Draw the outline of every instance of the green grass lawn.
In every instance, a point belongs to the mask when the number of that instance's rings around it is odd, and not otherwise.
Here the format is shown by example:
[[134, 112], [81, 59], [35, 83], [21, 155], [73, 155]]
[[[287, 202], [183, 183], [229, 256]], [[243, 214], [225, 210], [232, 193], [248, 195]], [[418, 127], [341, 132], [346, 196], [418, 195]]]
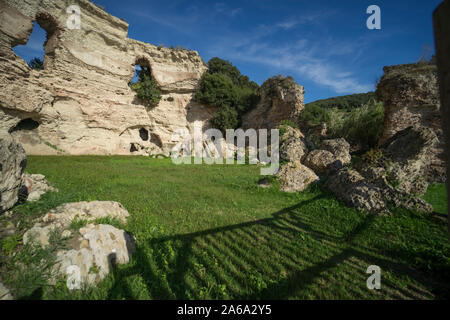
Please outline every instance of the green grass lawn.
[[[46, 286], [35, 279], [8, 277], [7, 261], [14, 258], [4, 258], [1, 278], [13, 287], [18, 298], [66, 299], [428, 299], [449, 297], [450, 275], [449, 245], [446, 220], [442, 218], [447, 204], [444, 185], [432, 185], [426, 196], [440, 215], [425, 215], [404, 210], [393, 210], [393, 216], [377, 216], [359, 212], [345, 206], [319, 185], [314, 185], [304, 192], [292, 194], [280, 192], [277, 188], [266, 189], [258, 187], [256, 183], [261, 177], [257, 166], [241, 165], [173, 165], [170, 159], [160, 160], [141, 157], [111, 157], [91, 156], [69, 157], [47, 157], [29, 156], [27, 171], [31, 173], [43, 173], [61, 192], [46, 194], [40, 201], [16, 206], [12, 219], [15, 223], [21, 221], [21, 229], [31, 226], [30, 219], [45, 214], [48, 209], [67, 202], [102, 200], [111, 200], [121, 202], [131, 215], [125, 229], [137, 238], [137, 250], [129, 264], [120, 266], [97, 287], [71, 293], [65, 287], [63, 281], [54, 286]], [[381, 269], [381, 290], [368, 290], [366, 268], [371, 265], [378, 265]], [[17, 250], [21, 248], [16, 236]]]

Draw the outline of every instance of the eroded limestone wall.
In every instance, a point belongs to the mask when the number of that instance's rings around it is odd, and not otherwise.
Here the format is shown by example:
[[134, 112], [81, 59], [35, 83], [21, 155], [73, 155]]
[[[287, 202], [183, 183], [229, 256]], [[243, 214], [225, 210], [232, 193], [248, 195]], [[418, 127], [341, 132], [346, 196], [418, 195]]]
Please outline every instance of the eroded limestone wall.
[[439, 88], [437, 80], [437, 68], [435, 64], [423, 62], [423, 63], [400, 65], [384, 67], [384, 74], [376, 90], [377, 97], [384, 102], [385, 112], [385, 117], [382, 136], [379, 143], [381, 145], [398, 132], [412, 126], [421, 126], [433, 129], [440, 141], [433, 153], [431, 166], [427, 173], [427, 179], [431, 182], [444, 182], [446, 178], [444, 154], [444, 142], [441, 124], [439, 93]]
[[[173, 131], [179, 128], [193, 129], [193, 123], [200, 123], [205, 126], [214, 111], [191, 100], [198, 81], [207, 68], [197, 51], [168, 49], [127, 38], [128, 23], [110, 15], [87, 0], [80, 0], [75, 3], [81, 8], [81, 30], [67, 28], [67, 19], [71, 15], [65, 11], [74, 2], [70, 0], [0, 0], [0, 129], [9, 131], [20, 140], [28, 154], [130, 154], [131, 152], [145, 154], [168, 153], [176, 141], [171, 141]], [[150, 109], [139, 102], [134, 91], [127, 85], [134, 75], [134, 64], [143, 62], [148, 63], [154, 77], [163, 91], [163, 98], [157, 107]], [[45, 71], [32, 70], [23, 59], [16, 55], [12, 48], [20, 44], [26, 44], [32, 31], [34, 20], [47, 31], [46, 53], [44, 61]], [[141, 134], [143, 129], [148, 132], [148, 138]]]

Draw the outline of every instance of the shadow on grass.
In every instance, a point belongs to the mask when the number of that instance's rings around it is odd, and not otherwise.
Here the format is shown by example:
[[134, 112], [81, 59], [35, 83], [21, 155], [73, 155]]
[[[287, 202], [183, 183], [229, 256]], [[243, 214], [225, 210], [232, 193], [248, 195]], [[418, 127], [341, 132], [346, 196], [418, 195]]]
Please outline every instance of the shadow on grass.
[[[381, 299], [385, 298], [402, 299], [423, 299], [436, 298], [427, 290], [435, 285], [417, 271], [404, 264], [394, 262], [358, 244], [355, 238], [369, 227], [374, 219], [374, 215], [367, 215], [351, 230], [339, 236], [316, 230], [308, 219], [299, 209], [325, 197], [321, 195], [314, 198], [276, 212], [269, 218], [187, 234], [157, 238], [149, 241], [150, 249], [138, 248], [133, 257], [134, 264], [114, 270], [114, 285], [109, 291], [108, 299], [124, 298], [137, 299], [133, 290], [126, 281], [127, 277], [138, 275], [142, 278], [152, 299], [312, 299], [316, 298], [329, 299]], [[366, 281], [369, 276], [366, 272], [368, 265], [378, 265], [386, 277], [382, 277], [382, 290], [367, 290]], [[422, 287], [411, 283], [411, 278]], [[407, 283], [397, 283], [399, 278]]]

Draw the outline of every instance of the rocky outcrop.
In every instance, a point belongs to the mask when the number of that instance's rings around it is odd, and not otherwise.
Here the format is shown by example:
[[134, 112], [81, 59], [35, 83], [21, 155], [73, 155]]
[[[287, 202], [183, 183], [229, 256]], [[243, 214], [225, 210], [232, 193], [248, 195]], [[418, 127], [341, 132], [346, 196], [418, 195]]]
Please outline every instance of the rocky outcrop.
[[12, 137], [6, 132], [0, 130], [0, 214], [14, 206], [18, 202], [19, 191], [22, 184], [23, 175], [26, 164], [26, 157], [23, 147]]
[[333, 175], [329, 177], [325, 185], [337, 197], [342, 200], [348, 205], [362, 211], [367, 211], [375, 213], [389, 213], [389, 206], [400, 207], [421, 212], [429, 213], [433, 211], [432, 207], [422, 199], [408, 195], [408, 194], [395, 189], [387, 182], [382, 170], [370, 170], [364, 171], [366, 176], [355, 170], [347, 168], [343, 168]]
[[284, 134], [280, 137], [280, 149], [279, 147], [280, 155], [280, 159], [287, 161], [301, 161], [308, 152], [306, 145], [304, 141], [304, 137], [300, 130], [289, 126], [285, 126], [285, 130]]
[[[125, 223], [130, 214], [121, 204], [116, 202], [95, 201], [91, 202], [68, 203], [52, 210], [43, 217], [37, 220], [33, 227], [24, 234], [23, 238], [24, 244], [35, 244], [45, 247], [50, 245], [51, 237], [55, 234], [65, 239], [67, 247], [56, 252], [56, 263], [53, 267], [53, 277], [50, 281], [55, 282], [59, 276], [68, 276], [68, 289], [79, 289], [86, 284], [93, 285], [105, 278], [116, 264], [128, 263], [135, 248], [134, 240], [125, 232], [112, 226], [103, 224], [93, 224], [97, 219], [108, 218]], [[77, 230], [73, 229], [72, 222], [83, 221], [89, 224]]]
[[407, 128], [397, 133], [385, 143], [384, 149], [380, 151], [378, 156], [355, 164], [353, 169], [344, 168], [329, 177], [325, 185], [329, 189], [339, 198], [349, 205], [358, 209], [374, 212], [388, 212], [389, 206], [399, 207], [424, 212], [433, 212], [432, 206], [417, 196], [426, 193], [428, 182], [423, 178], [423, 174], [430, 165], [430, 154], [438, 140], [432, 129], [418, 126]]
[[382, 145], [398, 132], [403, 130], [411, 126], [420, 126], [432, 129], [440, 141], [435, 147], [431, 158], [431, 162], [429, 168], [425, 174], [429, 182], [441, 182], [445, 181], [445, 163], [443, 153], [444, 147], [444, 143], [440, 121], [440, 108], [439, 93], [437, 79], [437, 68], [435, 64], [423, 62], [421, 63], [384, 67], [384, 74], [380, 82], [377, 87], [376, 94], [379, 99], [384, 102], [385, 112], [385, 118], [382, 136], [378, 145]]
[[291, 161], [280, 168], [277, 174], [277, 178], [279, 179], [281, 185], [280, 186], [281, 190], [287, 192], [299, 192], [304, 190], [312, 183], [318, 181], [318, 176], [312, 170], [307, 167], [303, 165], [298, 161]]
[[326, 150], [312, 150], [306, 157], [304, 163], [315, 172], [320, 175], [327, 175], [331, 172], [335, 171], [338, 169], [342, 168], [342, 163], [338, 160], [336, 158], [332, 153]]
[[[126, 22], [107, 13], [87, 0], [75, 1], [81, 11], [81, 29], [72, 29], [67, 26], [70, 15], [66, 10], [72, 3], [64, 0], [40, 1], [3, 0], [0, 5], [0, 129], [8, 131], [19, 140], [28, 154], [169, 154], [170, 148], [179, 141], [172, 141], [172, 134], [176, 129], [185, 128], [191, 131], [195, 123], [206, 127], [214, 111], [193, 101], [192, 97], [198, 82], [207, 67], [196, 51], [160, 47], [127, 38], [128, 26]], [[155, 108], [149, 108], [140, 103], [128, 85], [133, 78], [135, 65], [149, 66], [162, 91], [162, 99]], [[13, 47], [27, 42], [33, 27], [34, 20], [48, 33], [45, 48], [44, 71], [31, 70], [25, 61], [14, 53]]]
[[46, 180], [44, 175], [40, 174], [25, 174], [23, 179], [25, 188], [22, 189], [23, 193], [21, 196], [28, 201], [35, 201], [39, 200], [41, 196], [47, 192], [54, 191], [52, 192], [56, 192], [59, 190], [55, 188]]
[[323, 140], [321, 144], [321, 148], [330, 152], [334, 155], [337, 161], [340, 161], [342, 166], [344, 166], [350, 164], [351, 160], [350, 149], [350, 144], [343, 138], [337, 138], [339, 139], [335, 139]]
[[242, 123], [242, 127], [245, 129], [251, 128], [256, 129], [262, 129], [260, 128], [271, 129], [276, 128], [282, 120], [291, 120], [296, 121], [299, 114], [304, 107], [304, 95], [305, 91], [303, 86], [298, 85], [292, 78], [288, 77], [276, 76], [265, 81], [260, 88], [259, 92], [261, 99], [257, 106], [252, 110], [243, 116]]
[[385, 143], [384, 150], [384, 154], [387, 158], [384, 165], [391, 180], [398, 184], [396, 188], [409, 194], [413, 194], [424, 195], [427, 189], [428, 183], [424, 174], [431, 164], [435, 146], [439, 143], [437, 136], [432, 129], [424, 127], [410, 127], [400, 131]]

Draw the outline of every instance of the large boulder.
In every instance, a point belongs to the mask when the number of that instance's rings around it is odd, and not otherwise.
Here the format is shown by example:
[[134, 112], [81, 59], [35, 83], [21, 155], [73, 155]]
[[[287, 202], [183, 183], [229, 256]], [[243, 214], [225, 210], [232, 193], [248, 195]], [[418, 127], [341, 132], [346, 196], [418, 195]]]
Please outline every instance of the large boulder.
[[342, 166], [344, 166], [350, 164], [351, 160], [350, 149], [350, 144], [343, 138], [337, 138], [339, 139], [335, 139], [323, 140], [321, 144], [321, 148], [330, 152], [335, 156], [337, 160], [341, 161]]
[[297, 117], [304, 107], [304, 87], [299, 85], [290, 77], [275, 76], [265, 81], [260, 88], [260, 92], [261, 100], [255, 108], [243, 116], [242, 123], [244, 129], [254, 128], [252, 129], [273, 129], [279, 126], [282, 120], [291, 120], [296, 121]]
[[94, 201], [90, 202], [86, 202], [68, 203], [60, 206], [52, 210], [38, 220], [34, 226], [24, 234], [23, 239], [24, 243], [26, 244], [31, 241], [37, 242], [44, 247], [48, 245], [51, 232], [55, 230], [68, 230], [73, 220], [84, 220], [88, 222], [103, 218], [112, 218], [125, 223], [129, 215], [128, 211], [118, 202], [106, 201]]
[[335, 196], [341, 199], [348, 205], [362, 211], [365, 210], [373, 212], [388, 211], [379, 188], [365, 180], [363, 176], [358, 171], [344, 168], [340, 170], [329, 178], [326, 183], [325, 186], [333, 192]]
[[425, 127], [411, 126], [397, 133], [385, 143], [384, 150], [385, 155], [390, 160], [386, 165], [387, 173], [390, 179], [396, 182], [398, 189], [409, 194], [417, 194], [422, 195], [426, 192], [428, 185], [426, 178], [426, 173], [431, 163], [433, 156], [434, 148], [438, 142], [438, 138], [432, 129]]
[[[128, 212], [119, 202], [95, 201], [91, 202], [68, 203], [53, 210], [37, 220], [33, 227], [24, 234], [23, 238], [24, 244], [38, 245], [44, 247], [51, 245], [51, 237], [55, 234], [67, 240], [66, 247], [56, 252], [57, 259], [53, 269], [51, 281], [53, 284], [60, 276], [68, 276], [68, 289], [80, 289], [86, 284], [93, 285], [104, 279], [116, 264], [124, 264], [129, 262], [131, 256], [135, 249], [134, 239], [124, 231], [106, 224], [94, 224], [96, 219], [105, 218], [111, 218], [124, 223], [129, 216]], [[86, 221], [87, 225], [77, 230], [73, 229], [72, 221]]]
[[310, 168], [316, 173], [320, 175], [327, 175], [330, 173], [342, 168], [342, 162], [333, 155], [330, 151], [324, 150], [314, 150], [309, 152], [304, 161], [304, 164]]
[[53, 267], [54, 273], [69, 277], [67, 284], [69, 289], [78, 289], [82, 288], [84, 284], [94, 285], [105, 278], [117, 264], [128, 264], [132, 254], [135, 250], [135, 244], [133, 239], [124, 231], [109, 225], [100, 224], [100, 225], [89, 224], [85, 227], [79, 229], [80, 236], [74, 238], [70, 241], [71, 247], [69, 250], [61, 250], [56, 253], [57, 259], [57, 264]]
[[382, 212], [389, 213], [389, 206], [400, 207], [421, 212], [429, 213], [433, 211], [432, 206], [422, 199], [395, 189], [387, 182], [384, 168], [376, 168], [368, 167], [360, 172], [347, 168], [343, 168], [333, 175], [329, 177], [325, 185], [335, 196], [342, 200], [349, 206], [362, 211], [366, 211], [378, 213]]
[[11, 208], [17, 203], [20, 189], [22, 184], [23, 175], [27, 160], [25, 152], [21, 145], [8, 133], [0, 130], [0, 214]]
[[307, 150], [304, 140], [303, 142], [304, 137], [300, 130], [293, 128], [289, 126], [285, 126], [285, 133], [281, 136], [280, 141], [280, 146], [279, 150], [281, 159], [287, 161], [302, 161], [307, 152]]
[[298, 161], [292, 161], [282, 166], [278, 171], [277, 176], [281, 184], [280, 187], [282, 191], [289, 192], [299, 192], [304, 190], [312, 183], [318, 181], [318, 176], [312, 170], [307, 167], [303, 165]]
[[430, 182], [444, 182], [446, 178], [445, 170], [444, 151], [444, 142], [441, 124], [439, 93], [439, 89], [437, 79], [437, 65], [433, 62], [418, 62], [420, 63], [391, 66], [384, 67], [384, 74], [380, 82], [377, 86], [376, 94], [378, 99], [384, 103], [385, 113], [382, 136], [378, 144], [381, 146], [397, 133], [411, 126], [418, 126], [430, 128], [435, 133], [439, 140], [430, 154], [431, 162], [425, 174], [425, 178]]

